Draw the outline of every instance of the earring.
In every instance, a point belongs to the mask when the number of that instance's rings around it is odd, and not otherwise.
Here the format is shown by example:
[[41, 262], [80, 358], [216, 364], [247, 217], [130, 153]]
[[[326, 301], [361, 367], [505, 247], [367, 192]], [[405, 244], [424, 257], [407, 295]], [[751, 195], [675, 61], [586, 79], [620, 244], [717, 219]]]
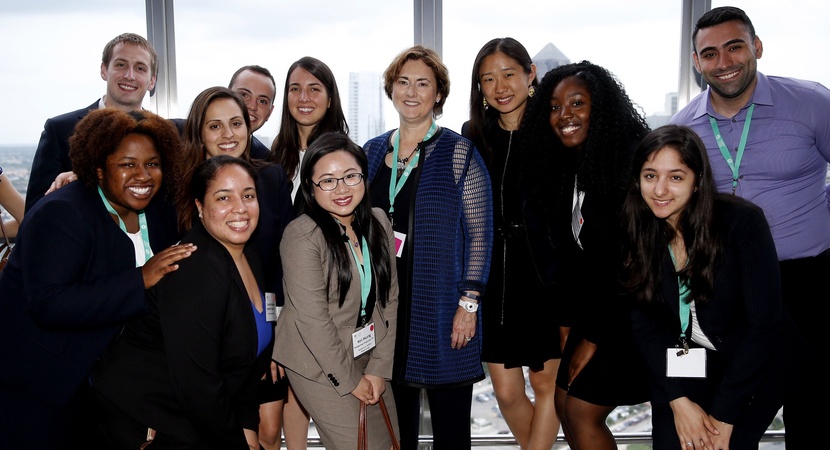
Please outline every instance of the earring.
[[531, 85], [528, 90], [528, 97], [533, 97], [535, 94], [535, 87]]
[[200, 212], [199, 211], [198, 216], [201, 220], [203, 218], [203, 214]]
[[487, 103], [486, 97], [483, 101], [483, 107], [486, 112], [489, 108], [488, 101]]

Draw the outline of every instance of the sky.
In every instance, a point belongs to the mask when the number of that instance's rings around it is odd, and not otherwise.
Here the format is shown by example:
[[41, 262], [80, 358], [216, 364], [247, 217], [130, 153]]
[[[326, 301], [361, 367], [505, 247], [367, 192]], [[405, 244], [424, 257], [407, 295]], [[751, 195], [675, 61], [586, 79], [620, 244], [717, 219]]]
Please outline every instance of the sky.
[[[335, 74], [344, 108], [348, 106], [349, 72], [371, 71], [381, 73], [396, 55], [414, 42], [412, 0], [322, 0], [298, 3], [281, 0], [250, 0], [235, 2], [212, 0], [177, 0], [174, 8], [178, 97], [178, 117], [186, 117], [192, 99], [207, 86], [226, 85], [237, 67], [255, 63], [271, 69], [277, 83], [278, 96], [274, 115], [256, 135], [270, 141], [278, 130], [282, 90], [288, 65], [305, 55], [314, 56], [328, 64]], [[523, 43], [533, 57], [548, 43], [552, 43], [573, 62], [587, 59], [608, 69], [618, 77], [635, 103], [648, 115], [664, 113], [666, 94], [677, 91], [680, 65], [680, 36], [681, 0], [583, 0], [575, 3], [558, 0], [519, 0], [510, 3], [492, 0], [447, 0], [443, 2], [443, 59], [450, 72], [451, 89], [439, 124], [458, 131], [467, 117], [472, 63], [479, 48], [492, 38], [511, 36]], [[107, 41], [124, 31], [146, 35], [145, 0], [91, 0], [72, 2], [61, 0], [5, 0], [0, 10], [0, 79], [6, 87], [1, 97], [7, 107], [0, 110], [1, 145], [36, 145], [47, 118], [84, 107], [104, 95], [106, 85], [99, 75], [101, 52]], [[819, 0], [791, 0], [785, 3], [768, 0], [711, 1], [713, 7], [730, 4], [745, 9], [764, 45], [764, 54], [758, 65], [761, 73], [815, 80], [830, 87], [830, 58], [826, 57], [830, 36], [825, 27], [830, 23], [830, 2]], [[390, 101], [384, 102], [386, 129], [397, 128], [397, 117]]]

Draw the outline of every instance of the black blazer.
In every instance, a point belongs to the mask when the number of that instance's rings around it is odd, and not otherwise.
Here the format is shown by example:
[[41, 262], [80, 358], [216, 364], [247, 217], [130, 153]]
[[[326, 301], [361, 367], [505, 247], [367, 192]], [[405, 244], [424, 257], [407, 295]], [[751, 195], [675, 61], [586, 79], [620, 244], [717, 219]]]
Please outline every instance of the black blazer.
[[270, 149], [256, 137], [252, 135], [251, 140], [251, 147], [250, 154], [251, 158], [260, 159], [266, 159], [266, 158], [270, 152]]
[[[29, 211], [36, 201], [43, 197], [57, 176], [61, 173], [73, 170], [69, 156], [69, 140], [77, 123], [92, 111], [98, 109], [100, 99], [87, 107], [48, 119], [44, 126], [33, 161], [25, 198], [25, 211]], [[183, 121], [171, 120], [181, 135], [183, 131]]]
[[[248, 449], [242, 428], [257, 430], [259, 421], [257, 383], [270, 362], [273, 340], [261, 355], [257, 357], [258, 335], [251, 302], [231, 256], [223, 246], [209, 235], [198, 220], [182, 241], [195, 243], [199, 248], [189, 257], [181, 261], [179, 269], [169, 274], [148, 292], [147, 299], [149, 314], [131, 321], [94, 369], [91, 378], [94, 389], [135, 420], [183, 443], [200, 444], [217, 449]], [[255, 253], [247, 246], [245, 252], [258, 283], [262, 286], [262, 272]]]
[[[782, 306], [778, 258], [769, 227], [760, 208], [736, 198], [718, 200], [715, 210], [716, 226], [722, 233], [723, 254], [716, 264], [714, 297], [708, 304], [696, 303], [696, 313], [699, 325], [727, 365], [709, 414], [720, 420], [735, 424], [754, 397], [759, 395], [780, 400], [784, 394], [788, 374], [796, 374], [799, 370], [799, 353], [804, 348], [792, 321]], [[634, 337], [651, 371], [653, 403], [665, 403], [685, 395], [682, 379], [666, 377], [666, 350], [677, 345], [680, 331], [678, 282], [668, 251], [662, 265], [658, 300], [650, 304], [637, 304], [631, 313]]]
[[32, 164], [25, 200], [25, 211], [29, 211], [34, 203], [44, 195], [59, 174], [71, 170], [71, 163], [69, 157], [69, 139], [77, 123], [86, 116], [89, 112], [98, 108], [100, 100], [96, 100], [94, 103], [84, 108], [47, 119], [44, 126]]
[[[0, 357], [3, 367], [0, 371], [0, 384], [23, 391], [56, 409], [61, 408], [86, 380], [89, 370], [126, 321], [146, 313], [143, 275], [135, 263], [135, 250], [132, 242], [112, 219], [96, 191], [76, 181], [46, 197], [28, 212], [21, 226], [8, 264], [0, 276]], [[175, 216], [158, 194], [146, 209], [151, 247], [156, 253], [175, 243], [178, 238]], [[10, 404], [0, 398], [0, 411]]]
[[282, 305], [284, 298], [282, 284], [283, 273], [279, 250], [280, 241], [286, 227], [296, 216], [290, 199], [291, 188], [284, 170], [280, 164], [269, 164], [258, 171], [256, 185], [260, 211], [258, 227], [251, 238], [252, 245], [258, 254], [264, 271], [264, 284], [260, 286], [264, 291], [276, 293], [278, 305]]

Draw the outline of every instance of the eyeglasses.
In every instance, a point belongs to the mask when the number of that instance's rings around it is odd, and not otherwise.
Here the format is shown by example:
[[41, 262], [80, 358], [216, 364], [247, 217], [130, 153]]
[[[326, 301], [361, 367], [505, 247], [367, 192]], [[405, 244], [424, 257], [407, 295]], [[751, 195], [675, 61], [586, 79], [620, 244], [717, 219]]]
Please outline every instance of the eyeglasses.
[[364, 175], [361, 173], [353, 173], [339, 178], [325, 178], [316, 183], [312, 181], [311, 183], [324, 191], [332, 191], [336, 189], [340, 180], [347, 186], [357, 186], [363, 181]]

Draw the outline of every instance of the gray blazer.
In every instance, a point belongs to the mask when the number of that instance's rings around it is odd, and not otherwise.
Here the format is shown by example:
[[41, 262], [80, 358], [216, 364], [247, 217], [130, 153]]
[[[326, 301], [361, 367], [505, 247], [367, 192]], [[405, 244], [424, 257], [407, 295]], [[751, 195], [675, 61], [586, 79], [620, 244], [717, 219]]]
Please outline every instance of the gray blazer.
[[[354, 391], [365, 372], [391, 380], [397, 321], [398, 285], [395, 261], [389, 261], [391, 272], [391, 286], [385, 308], [376, 301], [372, 317], [375, 327], [376, 347], [369, 351], [370, 359], [364, 373], [355, 364], [353, 354], [352, 337], [358, 317], [361, 300], [361, 290], [357, 265], [353, 263], [352, 269], [353, 279], [341, 309], [338, 304], [338, 290], [326, 283], [329, 274], [325, 240], [322, 233], [310, 217], [302, 215], [288, 225], [281, 240], [280, 251], [284, 272], [283, 285], [286, 302], [277, 322], [273, 359], [289, 369], [312, 381], [331, 385], [341, 397]], [[377, 207], [372, 212], [382, 223], [387, 235], [390, 254], [394, 255], [394, 235], [386, 214]]]

